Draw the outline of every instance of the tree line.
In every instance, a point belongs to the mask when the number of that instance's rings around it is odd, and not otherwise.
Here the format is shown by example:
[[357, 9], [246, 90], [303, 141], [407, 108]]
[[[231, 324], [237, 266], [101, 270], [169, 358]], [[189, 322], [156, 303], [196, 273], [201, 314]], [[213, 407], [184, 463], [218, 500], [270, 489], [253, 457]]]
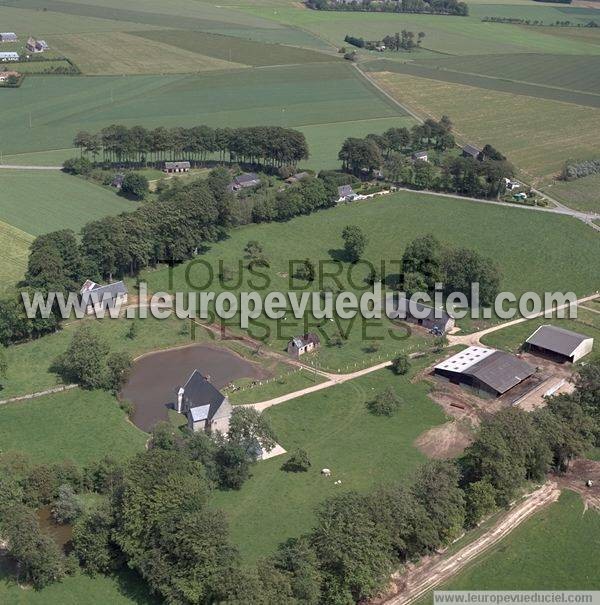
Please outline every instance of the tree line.
[[94, 134], [84, 131], [78, 132], [73, 141], [74, 146], [80, 149], [81, 153], [95, 162], [100, 159], [104, 163], [139, 165], [156, 164], [167, 160], [174, 161], [185, 160], [201, 164], [216, 155], [220, 161], [237, 162], [275, 167], [290, 165], [295, 166], [299, 161], [308, 159], [309, 153], [304, 134], [296, 130], [275, 126], [265, 126], [230, 128], [214, 128], [204, 125], [187, 128], [179, 127], [171, 128], [159, 127], [149, 130], [141, 126], [127, 127], [123, 125], [113, 124]]
[[337, 0], [306, 0], [306, 4], [310, 9], [321, 10], [363, 12], [417, 13], [462, 16], [467, 16], [469, 12], [468, 5], [464, 2], [456, 0], [357, 0], [350, 2], [344, 2]]
[[[595, 360], [580, 368], [573, 392], [548, 398], [546, 406], [529, 413], [512, 406], [482, 420], [474, 441], [456, 461], [429, 461], [417, 470], [410, 481], [379, 486], [369, 492], [346, 491], [325, 501], [317, 507], [314, 528], [305, 534], [282, 542], [273, 554], [252, 566], [243, 566], [238, 550], [231, 542], [224, 514], [211, 505], [212, 489], [236, 489], [248, 475], [248, 453], [257, 439], [268, 447], [276, 437], [257, 411], [239, 408], [234, 412], [227, 441], [204, 433], [178, 432], [166, 423], [155, 428], [146, 451], [125, 462], [107, 458], [81, 468], [72, 463], [32, 465], [23, 455], [4, 453], [0, 457], [0, 533], [8, 542], [9, 553], [18, 563], [19, 581], [43, 587], [80, 568], [90, 575], [110, 573], [126, 566], [138, 572], [152, 592], [169, 604], [195, 605], [199, 603], [320, 605], [331, 604], [350, 605], [369, 598], [386, 588], [391, 572], [451, 544], [464, 530], [473, 528], [494, 511], [507, 506], [530, 484], [544, 481], [549, 471], [561, 472], [600, 441], [600, 361]], [[40, 531], [34, 509], [49, 504], [56, 522], [73, 523], [72, 553], [67, 557]], [[310, 467], [309, 452], [297, 451], [281, 465], [281, 472], [303, 472]], [[87, 492], [96, 494], [93, 505], [84, 512], [78, 498]]]
[[359, 48], [365, 48], [369, 50], [375, 50], [383, 45], [387, 49], [397, 51], [411, 51], [420, 47], [422, 41], [426, 35], [423, 31], [415, 35], [414, 31], [403, 30], [394, 34], [385, 36], [382, 40], [372, 41], [350, 35], [346, 35], [344, 41]]

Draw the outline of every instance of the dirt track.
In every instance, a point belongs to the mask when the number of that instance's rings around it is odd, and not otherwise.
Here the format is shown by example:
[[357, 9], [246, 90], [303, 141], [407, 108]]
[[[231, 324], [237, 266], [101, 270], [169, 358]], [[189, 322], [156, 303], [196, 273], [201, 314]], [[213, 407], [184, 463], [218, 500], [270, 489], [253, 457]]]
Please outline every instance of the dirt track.
[[408, 605], [426, 593], [455, 575], [474, 559], [503, 539], [508, 534], [542, 507], [556, 501], [559, 497], [560, 491], [556, 483], [549, 481], [509, 511], [488, 531], [479, 538], [455, 553], [447, 557], [442, 554], [426, 558], [419, 564], [415, 566], [410, 566], [406, 572], [393, 577], [394, 591], [386, 597], [374, 600], [372, 604], [383, 605]]

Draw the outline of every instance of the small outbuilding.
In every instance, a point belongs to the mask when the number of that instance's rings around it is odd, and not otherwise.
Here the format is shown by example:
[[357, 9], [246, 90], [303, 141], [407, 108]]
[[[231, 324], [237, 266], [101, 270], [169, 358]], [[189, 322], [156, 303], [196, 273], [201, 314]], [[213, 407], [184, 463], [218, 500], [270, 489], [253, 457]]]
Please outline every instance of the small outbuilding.
[[423, 327], [436, 333], [442, 335], [454, 327], [455, 323], [455, 319], [443, 309], [438, 309], [420, 302], [412, 301], [406, 298], [391, 294], [386, 298], [386, 313], [389, 319], [406, 321]]
[[356, 199], [357, 195], [354, 191], [351, 185], [344, 185], [339, 187], [338, 188], [338, 197], [337, 202], [340, 203], [347, 201], [352, 201]]
[[165, 162], [165, 165], [163, 171], [169, 174], [176, 173], [185, 173], [189, 172], [191, 166], [189, 161], [179, 161], [175, 162]]
[[123, 281], [119, 281], [104, 285], [100, 285], [91, 280], [86, 280], [80, 291], [82, 303], [85, 307], [86, 314], [92, 314], [113, 308], [118, 305], [126, 304], [128, 297], [128, 291], [126, 286]]
[[20, 73], [15, 71], [0, 71], [0, 82], [6, 82], [10, 77], [18, 78], [20, 77]]
[[302, 336], [293, 337], [289, 342], [287, 348], [287, 353], [295, 357], [298, 357], [304, 354], [312, 351], [320, 346], [320, 339], [318, 335], [314, 333], [307, 333]]
[[415, 161], [419, 160], [421, 161], [428, 162], [428, 152], [426, 151], [419, 151], [412, 154], [412, 160]]
[[506, 393], [535, 373], [535, 368], [516, 356], [505, 352], [483, 347], [472, 346], [458, 353], [435, 366], [434, 373], [449, 380], [453, 383], [467, 386], [473, 389], [480, 395], [498, 397]]
[[594, 338], [551, 325], [542, 325], [526, 340], [525, 347], [533, 353], [537, 353], [563, 363], [568, 362], [574, 363], [592, 351], [593, 348]]
[[475, 146], [468, 144], [462, 148], [462, 157], [470, 157], [477, 160], [482, 161], [483, 159], [483, 154], [482, 150]]
[[27, 50], [33, 53], [41, 53], [49, 49], [48, 45], [45, 40], [37, 40], [33, 37], [29, 37], [26, 43]]

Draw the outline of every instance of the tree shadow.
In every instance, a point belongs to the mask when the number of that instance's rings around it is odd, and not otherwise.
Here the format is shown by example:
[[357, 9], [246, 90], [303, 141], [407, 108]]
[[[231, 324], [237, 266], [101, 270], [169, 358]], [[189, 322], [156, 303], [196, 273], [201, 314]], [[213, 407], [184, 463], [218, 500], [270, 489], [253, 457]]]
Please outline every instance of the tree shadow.
[[345, 249], [328, 249], [328, 253], [333, 261], [338, 262], [344, 263], [345, 262], [349, 262], [348, 256]]

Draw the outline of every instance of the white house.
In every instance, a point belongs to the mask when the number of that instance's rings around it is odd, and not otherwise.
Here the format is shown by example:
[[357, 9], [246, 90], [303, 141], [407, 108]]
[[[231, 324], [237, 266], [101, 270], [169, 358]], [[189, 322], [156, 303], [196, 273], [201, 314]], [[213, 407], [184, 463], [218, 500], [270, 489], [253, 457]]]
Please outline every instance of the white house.
[[314, 333], [309, 333], [295, 337], [290, 340], [287, 347], [287, 352], [291, 355], [297, 357], [312, 351], [320, 345], [320, 339], [318, 335]]

